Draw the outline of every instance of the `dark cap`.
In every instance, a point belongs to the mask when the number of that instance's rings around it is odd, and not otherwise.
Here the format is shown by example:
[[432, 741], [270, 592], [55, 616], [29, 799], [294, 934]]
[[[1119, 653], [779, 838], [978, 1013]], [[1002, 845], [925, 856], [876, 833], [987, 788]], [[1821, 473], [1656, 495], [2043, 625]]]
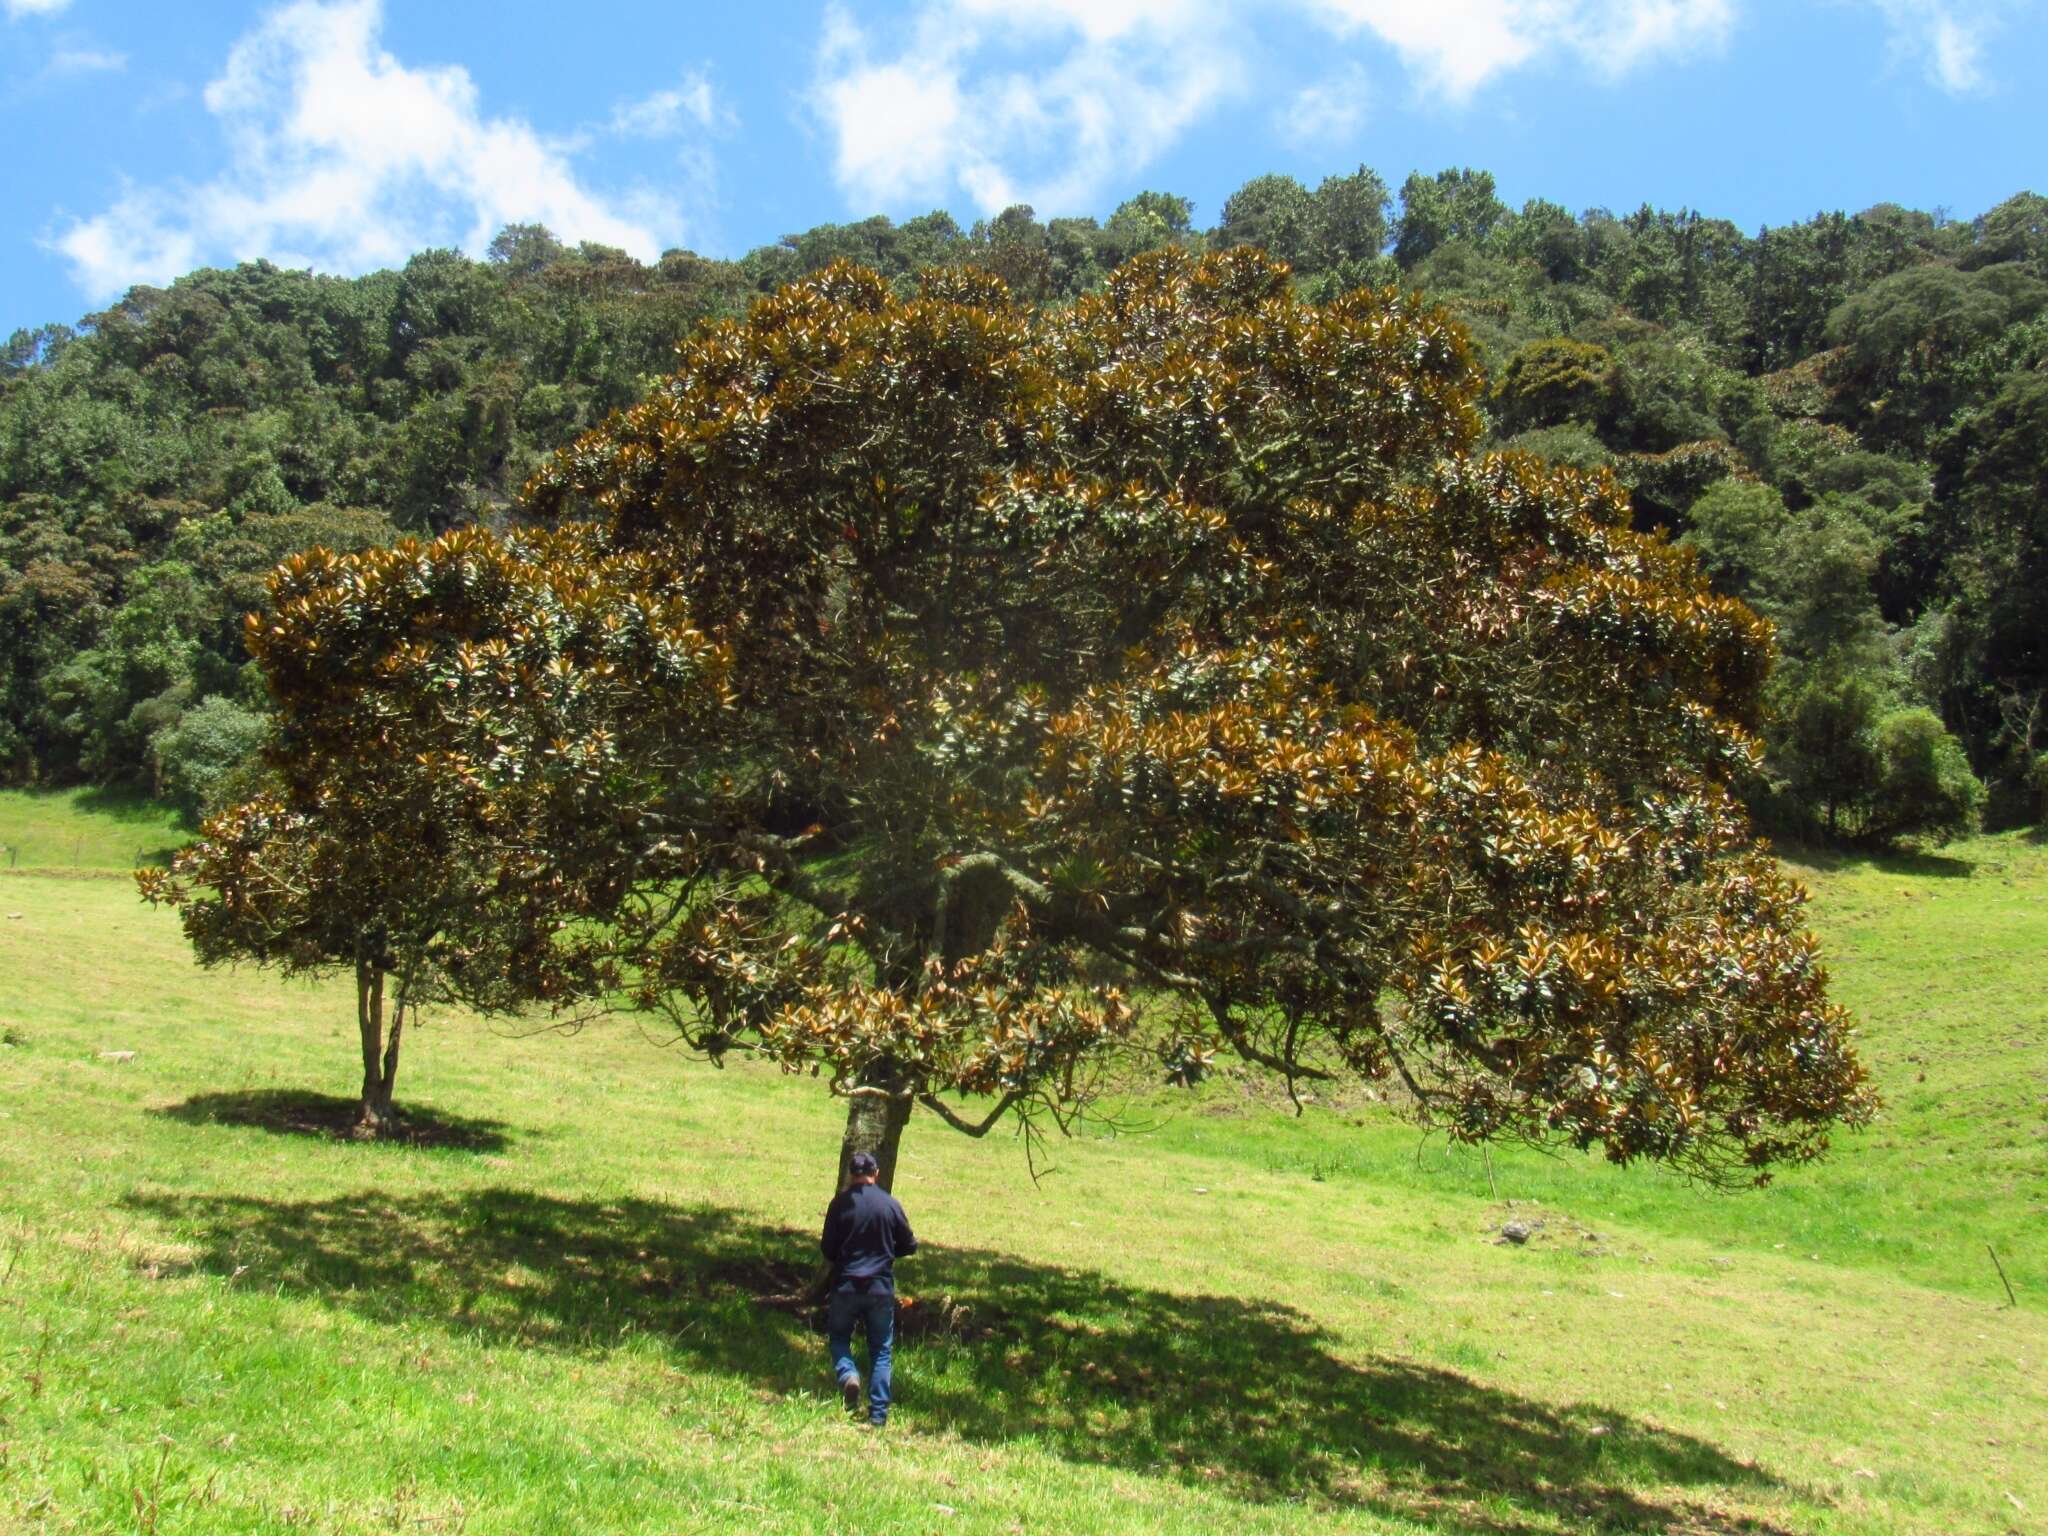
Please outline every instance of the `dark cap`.
[[864, 1178], [878, 1176], [879, 1166], [874, 1156], [866, 1152], [857, 1152], [852, 1155], [849, 1166], [851, 1174], [856, 1177]]

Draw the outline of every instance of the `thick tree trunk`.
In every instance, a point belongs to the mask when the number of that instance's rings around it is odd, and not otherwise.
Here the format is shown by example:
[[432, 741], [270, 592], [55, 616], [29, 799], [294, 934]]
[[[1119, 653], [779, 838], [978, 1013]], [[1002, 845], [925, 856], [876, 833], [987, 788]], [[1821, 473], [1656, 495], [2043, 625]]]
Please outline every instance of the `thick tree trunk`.
[[[834, 1195], [851, 1185], [851, 1159], [856, 1152], [865, 1151], [877, 1158], [879, 1185], [892, 1190], [903, 1129], [914, 1105], [902, 1075], [893, 1063], [879, 1063], [866, 1071], [848, 1101], [847, 1119], [839, 1160]], [[806, 1288], [798, 1294], [813, 1305], [823, 1305], [830, 1282], [832, 1265], [820, 1264]]]
[[878, 1183], [885, 1189], [892, 1189], [902, 1133], [913, 1106], [904, 1077], [893, 1063], [884, 1062], [867, 1069], [848, 1102], [847, 1121], [840, 1154], [836, 1190], [844, 1190], [851, 1181], [851, 1159], [856, 1152], [866, 1151], [875, 1157], [879, 1166]]
[[373, 962], [359, 958], [356, 969], [359, 1027], [363, 1067], [358, 1133], [365, 1135], [381, 1135], [389, 1131], [395, 1118], [392, 1097], [398, 1063], [403, 1005], [393, 1020], [387, 1042], [384, 1025], [383, 973]]

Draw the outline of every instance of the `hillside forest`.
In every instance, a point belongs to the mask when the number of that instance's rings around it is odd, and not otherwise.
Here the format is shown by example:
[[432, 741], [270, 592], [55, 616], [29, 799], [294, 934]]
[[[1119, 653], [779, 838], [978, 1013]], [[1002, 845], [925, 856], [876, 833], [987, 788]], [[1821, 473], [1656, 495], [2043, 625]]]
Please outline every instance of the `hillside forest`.
[[1419, 290], [1462, 322], [1487, 376], [1489, 446], [1611, 471], [1628, 491], [1639, 527], [1663, 529], [1777, 628], [1764, 770], [1748, 791], [1764, 826], [1801, 839], [1880, 844], [2042, 820], [2048, 805], [2048, 199], [2026, 192], [1967, 222], [1888, 204], [1755, 233], [1693, 211], [1573, 212], [1539, 198], [1511, 210], [1483, 171], [1411, 175], [1397, 192], [1363, 167], [1310, 188], [1281, 174], [1248, 181], [1204, 230], [1187, 199], [1146, 191], [1102, 220], [1040, 217], [1021, 205], [965, 230], [946, 213], [818, 227], [726, 262], [674, 249], [649, 266], [606, 246], [567, 246], [538, 226], [508, 226], [479, 261], [442, 249], [354, 280], [252, 263], [131, 290], [108, 310], [13, 335], [0, 354], [0, 782], [142, 788], [200, 809], [226, 795], [266, 731], [263, 686], [243, 648], [243, 614], [264, 607], [269, 569], [312, 544], [346, 552], [468, 524], [517, 525], [523, 485], [556, 449], [644, 395], [685, 334], [835, 260], [853, 259], [906, 290], [932, 265], [981, 266], [1031, 305], [1064, 305], [1144, 250], [1257, 245], [1289, 264], [1302, 297], [1320, 302], [1363, 284]]

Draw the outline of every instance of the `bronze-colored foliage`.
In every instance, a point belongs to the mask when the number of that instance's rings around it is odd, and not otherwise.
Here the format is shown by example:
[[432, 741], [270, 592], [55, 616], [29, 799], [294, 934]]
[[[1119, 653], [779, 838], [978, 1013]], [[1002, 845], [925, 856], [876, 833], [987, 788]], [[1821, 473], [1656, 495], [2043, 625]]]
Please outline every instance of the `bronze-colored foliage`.
[[[288, 559], [272, 576], [270, 613], [248, 617], [248, 647], [264, 669], [276, 708], [267, 793], [213, 817], [169, 869], [140, 872], [144, 897], [175, 906], [203, 964], [251, 960], [293, 972], [354, 968], [364, 1033], [366, 1121], [388, 1113], [398, 1031], [421, 1002], [452, 998], [492, 1011], [586, 995], [616, 977], [607, 948], [562, 936], [576, 917], [604, 920], [665, 855], [645, 820], [666, 776], [689, 761], [682, 733], [713, 728], [721, 707], [725, 660], [643, 558], [609, 555], [571, 529], [502, 541], [473, 530], [343, 557], [318, 550]], [[395, 979], [390, 1041], [383, 1034], [384, 980]]]
[[[1522, 1136], [1671, 1162], [1701, 1177], [1751, 1176], [1822, 1150], [1830, 1124], [1867, 1115], [1868, 1090], [1798, 912], [1803, 897], [1754, 843], [1727, 785], [1750, 767], [1770, 632], [1748, 609], [1712, 594], [1689, 552], [1632, 531], [1617, 483], [1516, 455], [1475, 457], [1480, 385], [1464, 335], [1443, 313], [1389, 289], [1311, 306], [1254, 250], [1195, 259], [1171, 250], [1136, 259], [1067, 311], [1028, 313], [986, 272], [934, 273], [913, 298], [839, 264], [684, 342], [672, 377], [561, 454], [528, 488], [529, 507], [557, 530], [501, 544], [480, 534], [281, 570], [273, 625], [251, 639], [279, 699], [295, 803], [320, 804], [331, 782], [399, 782], [419, 836], [446, 817], [504, 862], [482, 919], [450, 925], [511, 989], [556, 1001], [619, 985], [712, 1053], [747, 1047], [828, 1076], [890, 1150], [913, 1101], [977, 1131], [1007, 1108], [1064, 1116], [1106, 1052], [1165, 1038], [1176, 1072], [1220, 1049], [1296, 1080], [1346, 1072], [1399, 1079], [1420, 1113], [1460, 1137]], [[974, 1122], [939, 1095], [993, 1095], [996, 1114]]]

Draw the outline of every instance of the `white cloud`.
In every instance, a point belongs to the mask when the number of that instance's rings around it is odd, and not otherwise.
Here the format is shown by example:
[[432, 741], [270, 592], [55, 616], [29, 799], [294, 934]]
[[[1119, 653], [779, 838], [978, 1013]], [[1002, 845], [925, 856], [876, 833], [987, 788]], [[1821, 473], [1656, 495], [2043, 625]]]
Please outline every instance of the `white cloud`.
[[1988, 89], [1992, 83], [1985, 64], [1986, 49], [2009, 15], [2028, 8], [2027, 0], [1870, 0], [1889, 23], [1893, 52], [1900, 57], [1920, 62], [1930, 80], [1950, 94], [1965, 95]]
[[1393, 49], [1424, 86], [1462, 102], [1494, 78], [1550, 54], [1569, 52], [1607, 78], [1615, 78], [1660, 55], [1683, 55], [1720, 46], [1734, 22], [1735, 0], [1429, 0], [1311, 0], [1311, 8], [1341, 35], [1368, 33]]
[[[819, 52], [812, 107], [832, 142], [837, 183], [855, 206], [900, 208], [962, 189], [986, 211], [1020, 200], [1063, 209], [1088, 204], [1108, 183], [1128, 181], [1197, 122], [1260, 87], [1286, 103], [1272, 114], [1280, 133], [1299, 145], [1341, 139], [1360, 125], [1369, 92], [1356, 44], [1370, 42], [1392, 52], [1419, 84], [1461, 103], [1497, 76], [1546, 57], [1565, 53], [1611, 79], [1654, 59], [1717, 48], [1731, 29], [1738, 0], [923, 0], [906, 20], [884, 31], [833, 5]], [[1304, 22], [1330, 37], [1323, 80], [1273, 83], [1261, 49], [1262, 21]]]
[[410, 68], [380, 46], [381, 0], [301, 0], [272, 12], [238, 43], [204, 96], [229, 145], [229, 168], [201, 186], [129, 189], [105, 212], [72, 224], [49, 243], [70, 260], [78, 284], [99, 298], [138, 282], [162, 282], [202, 261], [267, 259], [347, 273], [397, 263], [424, 246], [454, 244], [479, 253], [499, 227], [515, 222], [543, 222], [561, 238], [613, 244], [650, 260], [681, 222], [673, 201], [649, 193], [607, 196], [585, 186], [571, 161], [572, 145], [549, 141], [521, 118], [487, 116], [470, 75], [460, 66]]
[[61, 49], [53, 54], [47, 67], [47, 72], [52, 75], [72, 75], [123, 71], [129, 62], [126, 54], [85, 47]]
[[1304, 148], [1340, 143], [1354, 138], [1366, 119], [1371, 101], [1371, 86], [1365, 70], [1355, 62], [1337, 73], [1297, 91], [1274, 116], [1275, 129], [1288, 143]]
[[893, 50], [878, 53], [874, 40], [844, 9], [832, 8], [819, 58], [814, 108], [834, 141], [836, 180], [855, 203], [891, 206], [944, 197], [957, 186], [987, 212], [1021, 201], [1064, 208], [1086, 203], [1112, 179], [1140, 170], [1200, 117], [1244, 85], [1240, 53], [1232, 48], [1227, 16], [1212, 0], [927, 0]]
[[1934, 19], [1931, 43], [1931, 66], [1936, 79], [1949, 91], [1960, 93], [1975, 90], [1984, 83], [1981, 61], [1983, 39], [1981, 32], [1951, 16], [1944, 15]]
[[724, 104], [705, 75], [691, 71], [677, 87], [655, 92], [638, 100], [618, 104], [610, 121], [610, 131], [622, 137], [669, 138], [692, 129], [706, 131], [731, 127], [736, 117]]
[[71, 0], [0, 0], [0, 6], [11, 21], [33, 15], [54, 15], [65, 9]]
[[165, 218], [159, 198], [130, 187], [106, 213], [76, 224], [54, 244], [70, 261], [78, 285], [94, 298], [105, 298], [139, 282], [163, 282], [200, 264], [198, 240], [189, 225], [181, 226]]

